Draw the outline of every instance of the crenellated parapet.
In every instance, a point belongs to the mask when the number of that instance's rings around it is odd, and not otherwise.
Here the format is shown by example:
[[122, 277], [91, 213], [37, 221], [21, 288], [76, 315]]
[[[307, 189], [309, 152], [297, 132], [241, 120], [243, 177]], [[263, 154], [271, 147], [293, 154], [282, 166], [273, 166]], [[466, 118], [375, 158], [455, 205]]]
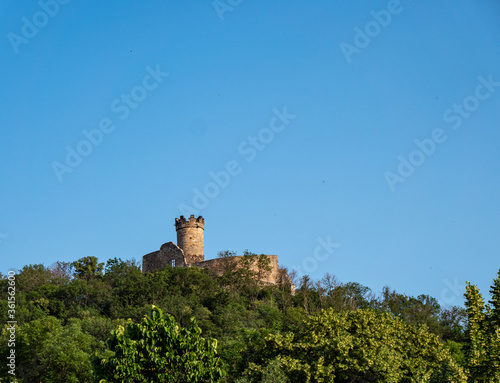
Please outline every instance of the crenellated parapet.
[[175, 224], [176, 230], [183, 229], [187, 227], [196, 228], [204, 228], [205, 223], [204, 219], [201, 215], [197, 218], [195, 218], [192, 214], [187, 220], [182, 214], [179, 218], [175, 218]]

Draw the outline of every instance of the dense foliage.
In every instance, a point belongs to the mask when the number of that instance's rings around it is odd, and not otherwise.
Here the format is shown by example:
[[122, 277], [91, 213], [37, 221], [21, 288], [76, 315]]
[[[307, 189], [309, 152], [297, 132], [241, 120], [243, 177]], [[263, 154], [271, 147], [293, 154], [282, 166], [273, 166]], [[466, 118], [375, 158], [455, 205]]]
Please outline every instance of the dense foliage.
[[217, 340], [207, 340], [200, 337], [201, 329], [197, 326], [194, 317], [188, 327], [183, 328], [179, 327], [171, 315], [164, 316], [162, 310], [154, 306], [151, 313], [138, 324], [128, 323], [126, 327], [120, 326], [112, 332], [108, 344], [114, 355], [103, 359], [96, 357], [94, 361], [96, 377], [101, 383], [116, 382], [167, 382], [178, 383], [219, 382], [225, 375], [221, 359], [217, 357]]
[[467, 332], [468, 336], [468, 341], [466, 345], [467, 365], [467, 370], [469, 371], [470, 381], [477, 382], [500, 382], [500, 328], [498, 320], [498, 314], [500, 311], [500, 269], [497, 276], [490, 291], [492, 294], [491, 306], [485, 306], [484, 301], [477, 287], [467, 282], [465, 295], [468, 320]]
[[[144, 275], [135, 261], [125, 261], [115, 258], [101, 264], [95, 257], [86, 257], [72, 263], [59, 262], [52, 266], [26, 265], [16, 276], [16, 376], [19, 382], [91, 382], [100, 380], [140, 382], [144, 381], [290, 382], [499, 382], [500, 360], [500, 273], [493, 283], [490, 303], [486, 305], [477, 287], [468, 283], [465, 307], [442, 307], [429, 295], [407, 296], [386, 288], [378, 296], [367, 287], [354, 282], [341, 283], [328, 273], [319, 281], [313, 281], [307, 275], [297, 280], [292, 272], [287, 273], [295, 280], [296, 291], [292, 293], [285, 270], [281, 270], [282, 283], [274, 286], [261, 286], [254, 280], [259, 271], [235, 268], [230, 261], [231, 252], [222, 252], [220, 256], [228, 258], [226, 272], [221, 276], [196, 268], [168, 268]], [[8, 319], [8, 279], [4, 275], [0, 280], [0, 320], [4, 325]], [[0, 358], [7, 361], [9, 330], [5, 324], [0, 335]], [[10, 381], [6, 362], [0, 365], [0, 381]], [[259, 262], [260, 257], [247, 251], [248, 262]], [[265, 261], [258, 267], [267, 268]]]
[[386, 312], [381, 312], [371, 309], [364, 309], [336, 313], [330, 308], [316, 315], [311, 315], [296, 332], [271, 334], [266, 339], [266, 343], [263, 349], [263, 362], [252, 366], [246, 372], [250, 381], [261, 382], [259, 371], [265, 371], [266, 363], [273, 363], [280, 367], [290, 382], [302, 383], [311, 382], [453, 382], [466, 382], [464, 373], [435, 335], [428, 332], [425, 326], [410, 325]]

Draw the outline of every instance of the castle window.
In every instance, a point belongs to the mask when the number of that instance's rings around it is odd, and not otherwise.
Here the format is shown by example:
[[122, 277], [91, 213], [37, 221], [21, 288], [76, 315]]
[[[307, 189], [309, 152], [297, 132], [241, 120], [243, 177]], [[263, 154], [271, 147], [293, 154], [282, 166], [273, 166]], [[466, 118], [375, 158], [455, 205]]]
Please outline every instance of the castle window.
[[171, 262], [171, 267], [175, 267], [175, 259], [172, 259]]

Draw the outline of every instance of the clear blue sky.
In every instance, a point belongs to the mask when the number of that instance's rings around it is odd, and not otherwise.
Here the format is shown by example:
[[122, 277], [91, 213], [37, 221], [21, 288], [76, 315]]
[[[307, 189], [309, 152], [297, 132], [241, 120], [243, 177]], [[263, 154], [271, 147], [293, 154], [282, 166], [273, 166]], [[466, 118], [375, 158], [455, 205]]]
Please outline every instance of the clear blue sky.
[[[294, 1], [183, 1], [40, 1], [5, 1], [0, 4], [1, 30], [0, 177], [0, 272], [28, 264], [76, 260], [82, 257], [138, 259], [176, 237], [173, 219], [183, 213], [201, 215], [206, 219], [205, 241], [206, 259], [213, 258], [219, 250], [278, 254], [281, 265], [306, 271], [316, 280], [328, 271], [344, 282], [357, 281], [379, 292], [385, 284], [405, 294], [430, 294], [446, 304], [461, 304], [465, 280], [478, 284], [485, 295], [500, 265], [500, 44], [500, 3], [496, 1]], [[318, 239], [338, 244], [327, 253]], [[219, 174], [221, 187], [214, 184], [210, 173]], [[195, 200], [195, 188], [204, 196]]]

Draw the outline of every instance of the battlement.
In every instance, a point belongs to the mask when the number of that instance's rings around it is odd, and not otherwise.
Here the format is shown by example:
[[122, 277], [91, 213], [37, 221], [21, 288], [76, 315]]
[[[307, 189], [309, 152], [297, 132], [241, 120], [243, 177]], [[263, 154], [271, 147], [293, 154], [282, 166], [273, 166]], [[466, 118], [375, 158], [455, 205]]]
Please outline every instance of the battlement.
[[194, 215], [191, 215], [188, 220], [182, 215], [181, 214], [180, 218], [175, 218], [175, 224], [176, 230], [182, 229], [188, 227], [193, 227], [200, 228], [204, 229], [204, 225], [205, 223], [204, 219], [201, 215], [197, 218], [194, 217]]

